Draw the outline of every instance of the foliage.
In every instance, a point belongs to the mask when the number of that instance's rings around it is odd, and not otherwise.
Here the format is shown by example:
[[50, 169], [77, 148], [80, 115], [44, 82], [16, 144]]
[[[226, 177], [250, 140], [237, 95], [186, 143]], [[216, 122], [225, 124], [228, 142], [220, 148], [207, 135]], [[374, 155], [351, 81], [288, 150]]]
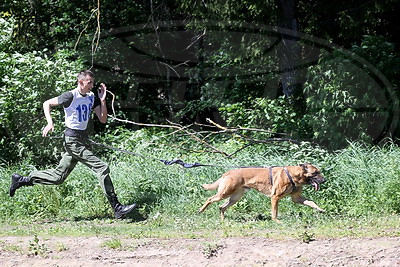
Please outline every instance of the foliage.
[[33, 240], [31, 240], [29, 241], [28, 254], [34, 256], [40, 256], [45, 257], [47, 254], [49, 250], [47, 246], [44, 244], [39, 242], [41, 241], [35, 233]]
[[[300, 31], [319, 35], [348, 47], [352, 46], [351, 51], [368, 60], [393, 83], [394, 92], [377, 91], [379, 84], [372, 71], [341, 51], [321, 53], [319, 63], [304, 70], [304, 92], [308, 109], [298, 108], [296, 103], [277, 97], [281, 91], [279, 53], [271, 48], [276, 36], [269, 36], [265, 26], [281, 25], [283, 16], [280, 4], [275, 1], [230, 1], [209, 3], [187, 0], [176, 1], [156, 0], [149, 3], [102, 0], [98, 11], [97, 2], [85, 3], [81, 1], [34, 1], [29, 2], [10, 0], [0, 8], [1, 90], [7, 92], [0, 97], [1, 118], [0, 123], [0, 157], [3, 161], [26, 157], [45, 163], [61, 151], [59, 143], [40, 138], [40, 130], [43, 126], [40, 104], [49, 95], [54, 96], [68, 88], [58, 89], [63, 84], [72, 84], [72, 73], [83, 67], [82, 62], [70, 57], [70, 50], [59, 50], [65, 47], [71, 49], [76, 44], [87, 60], [102, 66], [99, 78], [107, 83], [117, 96], [116, 106], [121, 117], [143, 122], [164, 122], [166, 118], [185, 123], [200, 122], [209, 117], [219, 118], [218, 107], [230, 126], [267, 128], [274, 132], [284, 132], [305, 140], [313, 140], [332, 149], [344, 147], [348, 140], [379, 141], [389, 130], [391, 121], [395, 120], [396, 98], [391, 102], [387, 100], [389, 94], [398, 92], [399, 57], [395, 46], [385, 40], [393, 40], [393, 32], [385, 26], [384, 37], [376, 36], [381, 26], [378, 20], [390, 25], [394, 17], [390, 5], [399, 0], [372, 1], [365, 4], [358, 0], [351, 1], [352, 9], [347, 4], [333, 4], [328, 1], [297, 1], [297, 7]], [[113, 36], [103, 37], [95, 55], [89, 52], [99, 22], [105, 36], [109, 30], [145, 23], [150, 26], [142, 31], [134, 31], [130, 37]], [[179, 62], [164, 60], [180, 58], [181, 54], [165, 54], [165, 50], [178, 47], [183, 39], [191, 39], [186, 49], [192, 60]], [[150, 54], [138, 60], [126, 56], [124, 49], [145, 47]], [[187, 64], [193, 67], [174, 76], [174, 70]], [[146, 69], [149, 73], [141, 72], [156, 54], [159, 60]], [[337, 22], [345, 30], [326, 26], [326, 21]], [[178, 31], [172, 21], [179, 19], [182, 23]], [[54, 75], [47, 76], [46, 71], [56, 68]], [[360, 44], [358, 39], [354, 40], [354, 35], [364, 38]], [[176, 92], [174, 87], [187, 86]], [[58, 113], [55, 120], [60, 121], [62, 115]], [[96, 128], [98, 132], [105, 129], [101, 126]], [[148, 74], [156, 79], [147, 80]], [[255, 27], [246, 27], [253, 22]], [[212, 27], [205, 28], [211, 21]], [[99, 14], [99, 21], [94, 18]]]
[[400, 54], [396, 51], [393, 43], [389, 43], [386, 38], [381, 36], [377, 36], [365, 35], [359, 45], [352, 45], [351, 51], [355, 53], [359, 56], [366, 60], [384, 75], [387, 80], [389, 80], [398, 96], [399, 92], [398, 92], [400, 85], [398, 78], [400, 74]]
[[122, 243], [120, 239], [116, 238], [112, 238], [112, 239], [104, 241], [102, 245], [102, 247], [104, 247], [112, 249], [121, 249], [122, 247]]
[[[328, 186], [325, 192], [325, 199], [340, 198], [341, 204], [338, 205], [331, 211], [338, 214], [342, 212], [351, 216], [358, 216], [362, 213], [367, 214], [371, 214], [375, 212], [379, 212], [399, 213], [399, 186], [398, 179], [394, 179], [399, 175], [398, 164], [398, 156], [399, 148], [393, 144], [388, 144], [382, 148], [366, 146], [356, 143], [351, 143], [347, 148], [338, 152], [334, 160], [330, 160], [329, 172], [330, 178]], [[328, 205], [332, 207], [335, 205]]]
[[[49, 98], [57, 96], [63, 92], [74, 88], [76, 83], [75, 79], [76, 72], [82, 68], [82, 63], [79, 61], [70, 61], [71, 52], [65, 51], [60, 51], [53, 55], [45, 50], [21, 54], [0, 52], [0, 108], [1, 112], [0, 121], [0, 145], [0, 158], [6, 157], [7, 161], [11, 161], [17, 159], [18, 157], [36, 159], [44, 162], [60, 152], [59, 146], [49, 143], [57, 141], [41, 138], [41, 130], [46, 122], [43, 115], [42, 103]], [[61, 112], [53, 112], [53, 118], [56, 126], [56, 130], [59, 130], [63, 121]]]
[[394, 36], [394, 30], [397, 26], [396, 20], [398, 15], [395, 6], [399, 4], [399, 0], [392, 0], [370, 1], [361, 0], [339, 1], [319, 0], [317, 1], [300, 1], [298, 6], [300, 29], [304, 32], [329, 40], [344, 47], [348, 48], [359, 41], [365, 35], [381, 35], [393, 41], [398, 38]]
[[[397, 105], [397, 96], [393, 90], [375, 79], [375, 70], [360, 66], [355, 55], [352, 59], [349, 55], [337, 50], [331, 54], [327, 53], [321, 55], [319, 64], [309, 68], [304, 89], [307, 99], [308, 110], [304, 120], [309, 123], [313, 133], [313, 138], [322, 144], [334, 149], [346, 146], [346, 140], [361, 140], [369, 142], [379, 141], [392, 122], [392, 116]], [[393, 53], [392, 46], [380, 38], [366, 36], [360, 46], [354, 46], [352, 51], [362, 55], [368, 54], [375, 66], [390, 74], [396, 72], [396, 68], [388, 71], [385, 67], [393, 67], [400, 58]]]
[[302, 126], [292, 105], [290, 105], [286, 98], [282, 96], [276, 99], [260, 98], [250, 98], [245, 102], [239, 102], [232, 104], [225, 104], [219, 109], [224, 117], [228, 125], [233, 125], [248, 128], [267, 129], [274, 133], [291, 133], [296, 137], [296, 131], [301, 131]]
[[[116, 2], [112, 0], [100, 0], [100, 22], [102, 29], [117, 28], [152, 21], [180, 20], [184, 19], [188, 21], [196, 19], [203, 19], [215, 21], [261, 23], [265, 25], [278, 25], [282, 19], [279, 3], [275, 1], [246, 0], [234, 1], [236, 0], [207, 2], [192, 0], [181, 0], [177, 1], [165, 0], [156, 0], [149, 2], [143, 2], [123, 0]], [[16, 21], [13, 48], [18, 49], [41, 50], [45, 48], [52, 49], [56, 47], [72, 48], [82, 31], [90, 40], [97, 27], [96, 16], [97, 1], [92, 1], [88, 3], [76, 0], [56, 0], [28, 1], [8, 0], [0, 8], [0, 14], [14, 17]], [[358, 40], [365, 34], [382, 34], [386, 37], [396, 37], [397, 16], [396, 9], [392, 7], [398, 4], [399, 0], [387, 0], [375, 1], [353, 0], [349, 2], [335, 2], [324, 0], [316, 1], [297, 1], [297, 10], [300, 30], [335, 42], [346, 47]]]
[[[80, 35], [84, 46], [90, 46], [95, 32], [98, 26], [97, 19], [97, 15], [98, 1], [84, 2], [76, 0], [53, 0], [29, 1], [7, 0], [5, 4], [0, 6], [0, 13], [4, 16], [12, 16], [16, 22], [13, 37], [12, 49], [22, 52], [35, 50], [52, 49], [72, 49], [78, 41]], [[110, 0], [100, 0], [101, 27], [107, 29], [121, 27], [138, 23], [147, 19], [151, 11], [146, 3], [142, 4], [126, 0], [122, 0], [117, 2]], [[163, 1], [154, 1], [154, 5], [162, 4]], [[167, 8], [162, 10], [158, 9], [158, 12], [163, 13]]]
[[12, 42], [12, 30], [14, 26], [15, 23], [13, 19], [11, 18], [6, 19], [0, 17], [0, 52], [4, 52], [11, 46]]
[[208, 259], [218, 256], [219, 251], [224, 248], [224, 246], [220, 244], [216, 243], [206, 243], [203, 248], [202, 251], [203, 255]]
[[299, 237], [300, 239], [303, 243], [308, 243], [306, 244], [310, 243], [310, 242], [315, 240], [314, 238], [315, 234], [313, 233], [309, 233], [307, 230], [302, 233], [301, 233]]

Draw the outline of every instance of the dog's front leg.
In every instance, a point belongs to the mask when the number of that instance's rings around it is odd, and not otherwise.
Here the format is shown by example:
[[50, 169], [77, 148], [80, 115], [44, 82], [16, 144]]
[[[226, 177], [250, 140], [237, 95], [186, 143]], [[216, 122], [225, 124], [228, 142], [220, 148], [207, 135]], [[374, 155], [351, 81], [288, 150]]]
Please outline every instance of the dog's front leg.
[[271, 189], [271, 191], [269, 197], [271, 198], [275, 195], [276, 191], [276, 187], [274, 184]]
[[300, 195], [292, 195], [292, 201], [296, 203], [305, 205], [315, 209], [321, 212], [325, 212], [325, 210], [321, 209], [316, 203], [312, 201], [307, 199]]
[[278, 207], [279, 198], [275, 196], [274, 196], [272, 197], [271, 198], [271, 214], [272, 220], [273, 220], [278, 223], [282, 223], [277, 219]]

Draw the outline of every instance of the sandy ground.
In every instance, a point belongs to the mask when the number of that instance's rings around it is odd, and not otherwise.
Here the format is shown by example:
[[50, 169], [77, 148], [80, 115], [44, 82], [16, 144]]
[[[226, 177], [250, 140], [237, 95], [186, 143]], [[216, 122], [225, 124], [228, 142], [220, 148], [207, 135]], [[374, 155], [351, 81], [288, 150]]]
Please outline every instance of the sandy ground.
[[119, 240], [116, 245], [112, 238], [100, 237], [54, 237], [50, 239], [34, 242], [32, 237], [1, 237], [0, 242], [0, 266], [118, 266], [264, 266], [374, 266], [400, 266], [400, 237], [389, 237], [367, 238], [316, 239], [308, 243], [298, 239], [278, 240], [253, 237], [244, 237], [205, 239], [140, 239]]

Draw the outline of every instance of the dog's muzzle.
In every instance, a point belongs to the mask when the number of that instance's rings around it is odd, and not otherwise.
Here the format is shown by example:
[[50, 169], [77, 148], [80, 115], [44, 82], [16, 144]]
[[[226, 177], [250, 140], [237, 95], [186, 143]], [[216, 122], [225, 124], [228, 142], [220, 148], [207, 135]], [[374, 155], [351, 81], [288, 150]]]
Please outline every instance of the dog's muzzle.
[[325, 182], [325, 180], [323, 176], [319, 174], [316, 175], [310, 178], [310, 183], [314, 188], [316, 191], [319, 190], [319, 185]]

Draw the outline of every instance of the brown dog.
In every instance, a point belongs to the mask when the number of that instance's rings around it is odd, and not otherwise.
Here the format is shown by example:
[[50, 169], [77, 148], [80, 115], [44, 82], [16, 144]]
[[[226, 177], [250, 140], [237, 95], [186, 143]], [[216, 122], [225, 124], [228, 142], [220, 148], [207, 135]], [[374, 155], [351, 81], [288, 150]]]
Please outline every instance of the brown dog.
[[305, 198], [301, 195], [303, 185], [310, 184], [314, 186], [315, 190], [319, 190], [319, 185], [325, 181], [318, 168], [311, 164], [308, 163], [295, 166], [261, 168], [243, 168], [231, 170], [223, 174], [222, 177], [212, 184], [204, 184], [203, 188], [207, 190], [214, 190], [218, 188], [217, 194], [209, 198], [200, 209], [199, 213], [203, 212], [210, 204], [224, 199], [229, 198], [224, 204], [220, 206], [220, 210], [221, 218], [224, 219], [224, 212], [241, 198], [246, 190], [253, 188], [266, 195], [271, 196], [271, 209], [272, 219], [279, 223], [277, 218], [278, 208], [278, 201], [287, 195], [291, 195], [292, 201], [298, 203], [311, 207], [319, 211], [324, 212], [324, 210], [319, 207], [312, 201]]

